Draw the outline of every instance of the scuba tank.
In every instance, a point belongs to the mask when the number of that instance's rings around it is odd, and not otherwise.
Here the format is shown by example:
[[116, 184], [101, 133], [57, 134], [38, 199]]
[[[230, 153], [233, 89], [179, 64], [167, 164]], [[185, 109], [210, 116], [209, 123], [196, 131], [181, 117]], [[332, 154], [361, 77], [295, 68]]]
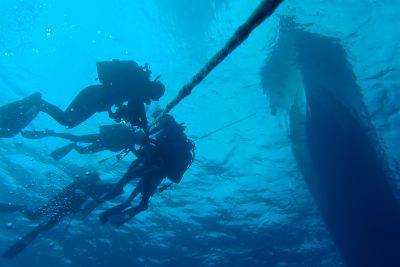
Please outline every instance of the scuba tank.
[[139, 66], [135, 61], [131, 60], [122, 60], [114, 59], [111, 61], [104, 61], [96, 62], [98, 75], [99, 80], [103, 85], [108, 86], [123, 84], [130, 81], [150, 81], [150, 77], [151, 73], [148, 63], [145, 64], [145, 66]]

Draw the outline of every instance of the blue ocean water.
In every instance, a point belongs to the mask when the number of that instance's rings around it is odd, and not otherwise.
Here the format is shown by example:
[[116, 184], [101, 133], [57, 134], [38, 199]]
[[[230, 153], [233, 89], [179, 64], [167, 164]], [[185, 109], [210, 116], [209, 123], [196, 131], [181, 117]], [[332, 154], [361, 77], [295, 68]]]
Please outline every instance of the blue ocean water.
[[[148, 210], [121, 227], [99, 224], [96, 211], [84, 221], [72, 218], [70, 227], [68, 217], [56, 227], [42, 234], [14, 260], [0, 259], [0, 267], [27, 266], [285, 266], [345, 266], [306, 183], [305, 161], [300, 159], [294, 128], [293, 104], [304, 103], [306, 80], [299, 77], [299, 70], [317, 79], [311, 81], [321, 85], [350, 111], [357, 119], [374, 132], [371, 138], [384, 155], [384, 161], [390, 171], [391, 187], [399, 199], [400, 146], [398, 140], [400, 127], [399, 98], [400, 37], [396, 32], [400, 25], [397, 15], [400, 1], [287, 1], [195, 89], [193, 93], [172, 111], [177, 120], [186, 124], [188, 135], [194, 139], [236, 121], [240, 121], [196, 142], [196, 160], [187, 172], [180, 184], [152, 197]], [[149, 63], [155, 76], [159, 74], [167, 89], [160, 103], [165, 106], [190, 79], [226, 41], [255, 8], [260, 1], [218, 0], [174, 0], [164, 1], [124, 0], [112, 1], [0, 0], [0, 106], [38, 91], [42, 92], [43, 98], [64, 108], [83, 87], [97, 83], [96, 61], [114, 59], [132, 59], [141, 64]], [[115, 180], [123, 175], [133, 158], [129, 156], [118, 162], [112, 159], [102, 164], [97, 162], [114, 154], [106, 152], [90, 155], [69, 154], [64, 160], [57, 162], [47, 155], [66, 142], [59, 139], [26, 140], [19, 136], [0, 140], [0, 201], [29, 205], [34, 208], [44, 203], [71, 181], [76, 173], [97, 170], [104, 180]], [[0, 251], [4, 251], [14, 242], [29, 231], [35, 224], [15, 214], [2, 214], [0, 218]], [[111, 123], [106, 114], [98, 114], [69, 132], [79, 134], [96, 132], [100, 125]], [[66, 130], [44, 114], [40, 114], [27, 128]], [[303, 50], [295, 49], [292, 32], [283, 30], [282, 17], [289, 17], [298, 24], [299, 37]], [[319, 51], [329, 59], [312, 63]], [[336, 53], [330, 44], [341, 47], [346, 54]], [[351, 71], [355, 76], [347, 77], [343, 69]], [[329, 102], [328, 108], [335, 109], [338, 105]], [[335, 60], [343, 54], [347, 61]], [[11, 222], [14, 229], [7, 229], [6, 225]], [[333, 73], [324, 69], [336, 69]]]

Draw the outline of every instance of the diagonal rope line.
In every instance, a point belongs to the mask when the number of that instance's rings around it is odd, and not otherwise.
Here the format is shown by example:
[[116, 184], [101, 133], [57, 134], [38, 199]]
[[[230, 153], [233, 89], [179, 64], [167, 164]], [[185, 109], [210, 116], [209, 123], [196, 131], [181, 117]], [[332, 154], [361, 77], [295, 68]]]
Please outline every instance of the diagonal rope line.
[[194, 75], [189, 83], [183, 86], [176, 97], [169, 103], [161, 114], [157, 118], [154, 123], [155, 124], [165, 114], [170, 112], [181, 100], [190, 95], [195, 86], [196, 86], [220, 63], [233, 51], [248, 38], [252, 31], [256, 28], [276, 10], [283, 0], [262, 0], [259, 5], [245, 23], [238, 27], [235, 32], [222, 49], [218, 51], [198, 73]]

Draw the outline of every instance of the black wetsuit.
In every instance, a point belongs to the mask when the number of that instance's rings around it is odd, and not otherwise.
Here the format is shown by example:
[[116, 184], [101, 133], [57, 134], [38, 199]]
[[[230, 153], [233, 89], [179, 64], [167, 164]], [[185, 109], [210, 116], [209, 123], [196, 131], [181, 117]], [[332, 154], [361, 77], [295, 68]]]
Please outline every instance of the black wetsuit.
[[[142, 127], [147, 127], [147, 120], [145, 110], [144, 103], [149, 101], [145, 95], [143, 87], [147, 86], [145, 82], [142, 81], [137, 84], [129, 86], [127, 86], [133, 82], [127, 81], [125, 86], [116, 86], [94, 85], [86, 87], [78, 94], [67, 108], [63, 111], [58, 107], [46, 101], [42, 100], [40, 111], [45, 112], [62, 125], [72, 128], [78, 125], [98, 112], [109, 112], [110, 116], [116, 119], [120, 118], [132, 123], [134, 125]], [[130, 113], [128, 118], [123, 118], [124, 114], [119, 114], [115, 115], [110, 111], [113, 106], [129, 108]], [[129, 103], [125, 106], [121, 106], [125, 101]]]
[[[154, 194], [158, 185], [166, 178], [176, 183], [180, 182], [184, 173], [193, 161], [194, 157], [194, 144], [189, 140], [184, 132], [184, 127], [176, 122], [174, 118], [169, 115], [164, 115], [157, 126], [151, 133], [156, 133], [155, 138], [141, 152], [138, 159], [133, 162], [126, 173], [113, 189], [119, 191], [134, 178], [141, 178], [136, 187], [130, 196], [125, 202], [106, 211], [99, 216], [102, 223], [109, 221], [117, 225], [121, 225], [137, 214], [147, 209], [150, 197]], [[135, 207], [130, 207], [130, 202], [141, 192], [142, 198], [139, 204]]]
[[[64, 146], [52, 152], [51, 156], [57, 160], [61, 159], [69, 153], [74, 148], [79, 154], [91, 154], [106, 150], [109, 150], [113, 152], [117, 152], [125, 149], [132, 150], [135, 145], [143, 145], [146, 138], [144, 133], [141, 131], [136, 131], [131, 127], [121, 124], [113, 124], [111, 125], [105, 125], [100, 127], [100, 133], [96, 134], [80, 135], [80, 136], [67, 133], [59, 133], [51, 131], [23, 131], [22, 135], [27, 138], [32, 139], [38, 139], [48, 137], [57, 137], [69, 140], [74, 143]], [[90, 143], [88, 146], [81, 146], [75, 143]]]
[[[40, 111], [46, 113], [59, 123], [69, 128], [72, 128], [80, 124], [98, 112], [108, 112], [110, 117], [117, 121], [123, 120], [146, 130], [147, 126], [147, 119], [144, 104], [150, 104], [151, 101], [157, 101], [165, 93], [165, 88], [160, 81], [149, 81], [150, 71], [141, 71], [135, 62], [131, 61], [121, 62], [120, 67], [114, 68], [119, 65], [119, 61], [106, 62], [111, 66], [112, 74], [108, 75], [106, 80], [99, 77], [102, 84], [89, 86], [80, 91], [70, 104], [64, 111], [55, 105], [43, 100], [40, 93], [36, 93], [32, 97], [28, 97], [18, 101], [0, 107], [0, 137], [11, 137], [15, 135], [31, 122]], [[111, 111], [114, 106], [117, 111]]]

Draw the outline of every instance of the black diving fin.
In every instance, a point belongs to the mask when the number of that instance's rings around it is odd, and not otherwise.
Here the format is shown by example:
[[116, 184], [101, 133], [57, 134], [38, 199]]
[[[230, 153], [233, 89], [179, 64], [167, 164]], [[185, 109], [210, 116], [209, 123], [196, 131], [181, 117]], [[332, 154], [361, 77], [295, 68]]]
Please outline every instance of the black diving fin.
[[120, 204], [108, 209], [99, 215], [99, 217], [101, 224], [103, 224], [111, 220], [114, 221], [122, 221], [123, 219], [122, 214], [123, 216], [123, 212], [128, 206], [129, 208], [129, 204], [125, 203], [121, 203], [123, 204]]
[[60, 160], [66, 156], [75, 146], [75, 143], [70, 143], [70, 144], [63, 146], [57, 149], [50, 153], [50, 156], [54, 158], [56, 161]]
[[9, 138], [14, 136], [20, 132], [24, 128], [35, 118], [40, 111], [42, 102], [40, 93], [35, 93], [20, 100], [4, 105], [0, 107], [0, 138]]

